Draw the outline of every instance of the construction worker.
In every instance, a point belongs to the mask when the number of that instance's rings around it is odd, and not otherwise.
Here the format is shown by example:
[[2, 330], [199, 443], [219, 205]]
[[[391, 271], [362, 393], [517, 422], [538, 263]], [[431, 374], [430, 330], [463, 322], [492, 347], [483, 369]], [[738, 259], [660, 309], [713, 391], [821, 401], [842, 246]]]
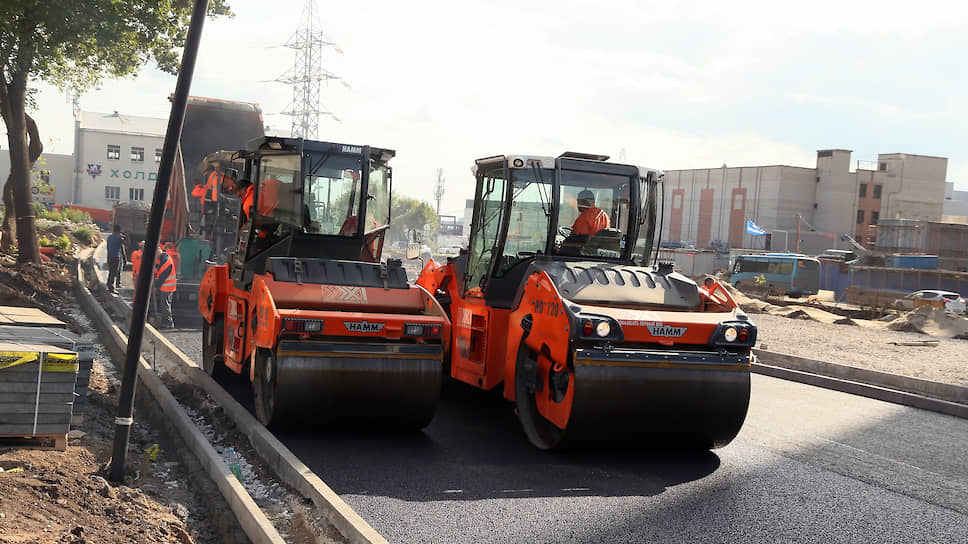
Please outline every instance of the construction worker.
[[144, 245], [144, 241], [140, 241], [136, 250], [132, 252], [130, 259], [132, 266], [132, 281], [134, 286], [136, 287], [142, 261], [142, 256]]
[[120, 225], [114, 224], [112, 233], [107, 240], [107, 259], [108, 271], [107, 288], [110, 293], [116, 293], [121, 284], [121, 270], [123, 265], [126, 261], [125, 241], [121, 233]]
[[172, 300], [177, 287], [177, 280], [175, 272], [174, 260], [158, 246], [156, 250], [156, 257], [154, 277], [154, 295], [156, 303], [159, 326], [164, 329], [170, 329], [174, 327], [172, 315]]
[[595, 205], [595, 194], [586, 188], [577, 194], [577, 207], [580, 213], [572, 227], [572, 234], [591, 236], [602, 230], [610, 227], [610, 223], [608, 215], [602, 210]]
[[166, 241], [164, 245], [164, 250], [169, 257], [174, 260], [174, 268], [177, 276], [177, 272], [180, 271], [180, 254], [177, 250], [174, 245], [172, 241]]
[[254, 197], [254, 187], [251, 182], [251, 181], [246, 178], [242, 178], [235, 183], [234, 190], [235, 194], [242, 202], [240, 214], [243, 223], [249, 221]]

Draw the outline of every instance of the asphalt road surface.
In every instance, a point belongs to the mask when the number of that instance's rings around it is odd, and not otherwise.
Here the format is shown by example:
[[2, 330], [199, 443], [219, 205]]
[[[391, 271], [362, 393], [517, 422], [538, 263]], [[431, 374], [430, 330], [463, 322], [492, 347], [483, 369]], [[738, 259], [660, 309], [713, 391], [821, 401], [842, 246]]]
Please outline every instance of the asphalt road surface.
[[[488, 543], [793, 542], [968, 542], [968, 421], [960, 419], [754, 374], [751, 410], [740, 436], [726, 448], [694, 455], [609, 449], [553, 454], [536, 451], [525, 440], [510, 405], [495, 395], [460, 387], [449, 389], [431, 425], [421, 433], [341, 433], [313, 431], [282, 433], [279, 438], [388, 540], [400, 543], [484, 542]], [[175, 332], [168, 335], [191, 356], [200, 357], [198, 332]]]

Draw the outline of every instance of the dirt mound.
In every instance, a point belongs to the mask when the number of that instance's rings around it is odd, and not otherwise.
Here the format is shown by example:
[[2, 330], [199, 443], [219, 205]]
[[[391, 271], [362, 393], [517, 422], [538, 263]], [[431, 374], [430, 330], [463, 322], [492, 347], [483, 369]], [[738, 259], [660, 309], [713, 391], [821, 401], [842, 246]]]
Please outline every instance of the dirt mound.
[[901, 316], [888, 324], [887, 328], [892, 331], [913, 332], [941, 337], [952, 338], [968, 339], [968, 318], [962, 317], [943, 309], [929, 306], [922, 306], [917, 309]]
[[[44, 237], [49, 240], [53, 240], [63, 235], [69, 239], [73, 247], [81, 248], [86, 247], [97, 247], [101, 240], [99, 228], [92, 224], [87, 224], [81, 225], [68, 222], [50, 222], [45, 225], [38, 224], [37, 229], [38, 237]], [[92, 233], [90, 240], [86, 242], [79, 239], [74, 235], [74, 231], [82, 227], [87, 227]]]
[[66, 310], [71, 301], [73, 281], [71, 271], [76, 259], [72, 257], [57, 255], [53, 261], [40, 264], [10, 264], [10, 260], [3, 261], [0, 267], [0, 306], [15, 306], [33, 308], [38, 308], [68, 323], [74, 323], [73, 317]]

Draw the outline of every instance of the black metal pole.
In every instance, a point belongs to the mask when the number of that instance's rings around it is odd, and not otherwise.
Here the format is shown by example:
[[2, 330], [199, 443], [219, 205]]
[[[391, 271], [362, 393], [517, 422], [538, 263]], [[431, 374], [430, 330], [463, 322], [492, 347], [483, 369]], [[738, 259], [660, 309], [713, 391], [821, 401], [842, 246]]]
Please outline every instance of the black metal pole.
[[208, 0], [195, 0], [181, 66], [178, 77], [151, 207], [142, 260], [133, 301], [123, 377], [116, 420], [112, 459], [109, 477], [112, 482], [118, 483], [123, 482], [127, 450], [133, 418], [134, 395], [136, 383], [150, 287], [163, 217], [168, 195], [176, 148], [180, 139], [188, 97], [204, 21], [206, 15]]

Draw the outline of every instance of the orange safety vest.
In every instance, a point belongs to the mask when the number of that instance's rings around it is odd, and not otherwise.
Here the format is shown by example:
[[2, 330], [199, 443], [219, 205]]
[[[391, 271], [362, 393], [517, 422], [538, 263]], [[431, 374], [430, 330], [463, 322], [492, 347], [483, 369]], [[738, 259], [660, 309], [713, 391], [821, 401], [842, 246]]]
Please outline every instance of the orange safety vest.
[[141, 265], [142, 259], [142, 250], [138, 249], [131, 253], [132, 273], [133, 281], [136, 282]]
[[175, 292], [177, 287], [177, 279], [175, 273], [173, 260], [169, 258], [157, 268], [155, 275], [155, 279], [160, 281], [163, 274], [162, 273], [167, 270], [169, 272], [163, 283], [157, 288], [163, 292]]
[[575, 221], [572, 228], [572, 234], [592, 236], [601, 230], [609, 228], [610, 224], [609, 218], [605, 212], [594, 206], [590, 206], [583, 211]]
[[170, 259], [174, 261], [174, 268], [176, 272], [180, 269], [180, 255], [176, 249], [172, 248], [173, 249], [166, 249], [165, 251], [168, 255]]

